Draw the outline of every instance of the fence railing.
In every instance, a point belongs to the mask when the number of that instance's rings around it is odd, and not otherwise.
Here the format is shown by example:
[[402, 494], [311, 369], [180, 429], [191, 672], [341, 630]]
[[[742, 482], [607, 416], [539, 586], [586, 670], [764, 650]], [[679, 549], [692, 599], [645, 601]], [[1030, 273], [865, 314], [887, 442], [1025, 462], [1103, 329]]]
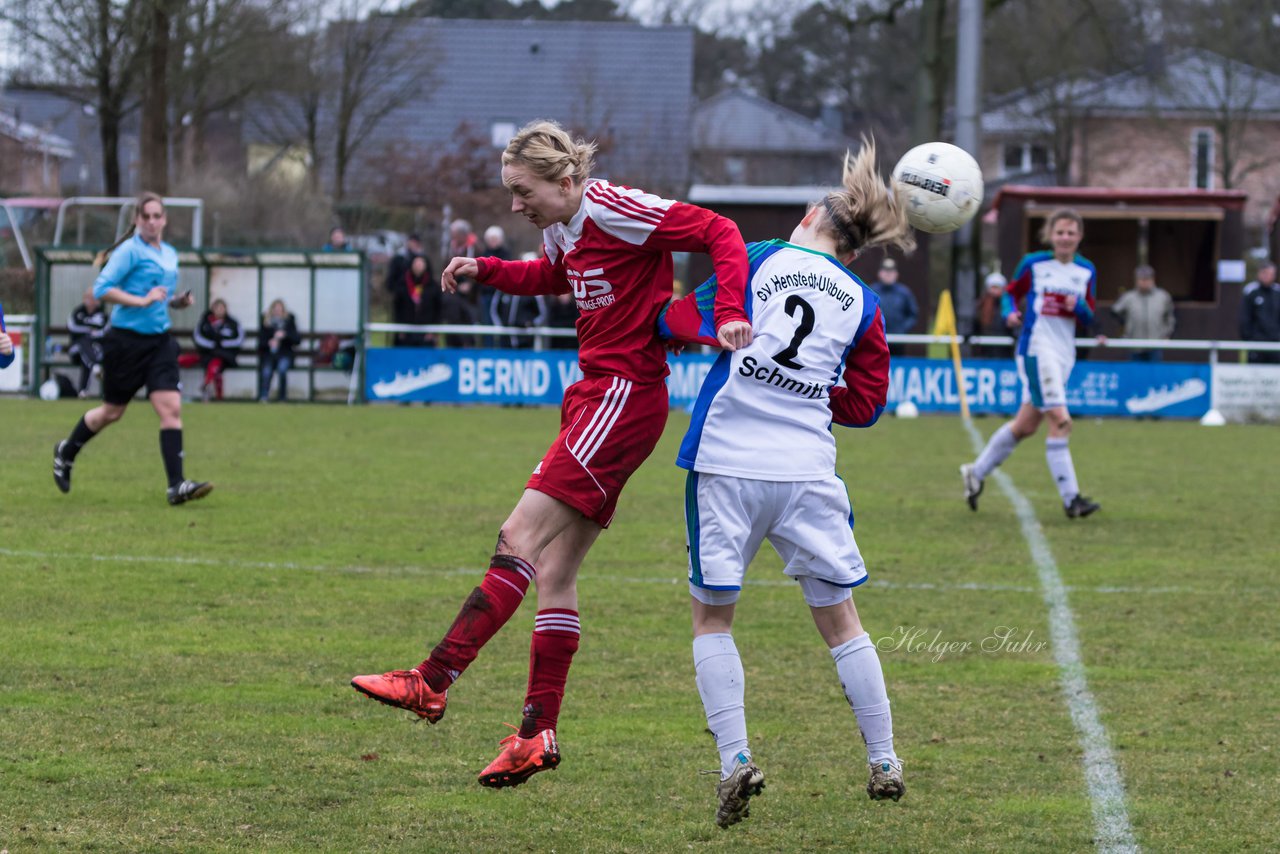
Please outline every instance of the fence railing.
[[[575, 329], [560, 327], [528, 327], [461, 325], [417, 325], [386, 323], [368, 323], [365, 327], [365, 345], [369, 346], [371, 333], [450, 334], [481, 336], [510, 336], [533, 337], [535, 350], [546, 349], [546, 338], [576, 338]], [[1076, 347], [1083, 349], [1112, 348], [1116, 349], [1204, 351], [1210, 354], [1209, 362], [1215, 362], [1219, 351], [1245, 351], [1280, 352], [1280, 342], [1225, 340], [1145, 339], [1106, 338], [1104, 342], [1094, 338], [1076, 338]], [[952, 338], [947, 335], [917, 334], [888, 334], [887, 339], [890, 344], [949, 344]], [[959, 336], [960, 345], [1015, 347], [1017, 339], [1010, 336], [972, 336]]]
[[[353, 403], [357, 396], [357, 379], [362, 373], [361, 356], [365, 348], [371, 346], [373, 335], [398, 333], [475, 336], [480, 337], [518, 336], [532, 339], [532, 349], [539, 351], [547, 349], [552, 339], [576, 338], [576, 331], [570, 327], [529, 327], [446, 324], [417, 325], [388, 323], [367, 323], [364, 330], [363, 346], [358, 349], [348, 401]], [[1140, 339], [1107, 338], [1104, 342], [1094, 338], [1078, 338], [1075, 345], [1082, 349], [1152, 350], [1205, 352], [1209, 364], [1218, 364], [1220, 352], [1238, 352], [1247, 351], [1280, 353], [1280, 342], [1267, 342], [1232, 340]], [[887, 336], [889, 344], [949, 344], [952, 337], [945, 335], [919, 334], [891, 334]], [[960, 345], [1013, 348], [1018, 341], [1010, 336], [972, 336], [959, 336]], [[21, 332], [25, 342], [32, 341], [37, 319], [35, 315], [12, 315], [5, 318], [9, 330]], [[37, 362], [28, 345], [24, 368], [26, 372], [25, 390], [34, 389], [37, 384], [36, 369]]]

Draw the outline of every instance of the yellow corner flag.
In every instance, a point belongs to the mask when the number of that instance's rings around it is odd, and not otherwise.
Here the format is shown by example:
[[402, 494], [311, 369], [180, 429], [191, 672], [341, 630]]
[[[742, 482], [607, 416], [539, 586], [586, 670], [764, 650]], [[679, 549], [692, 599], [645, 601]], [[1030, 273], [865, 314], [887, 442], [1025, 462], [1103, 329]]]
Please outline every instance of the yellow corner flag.
[[933, 332], [937, 336], [950, 336], [949, 345], [955, 373], [955, 380], [959, 396], [961, 415], [965, 420], [969, 420], [970, 416], [963, 378], [961, 357], [959, 347], [956, 319], [950, 292], [945, 290], [940, 293]]

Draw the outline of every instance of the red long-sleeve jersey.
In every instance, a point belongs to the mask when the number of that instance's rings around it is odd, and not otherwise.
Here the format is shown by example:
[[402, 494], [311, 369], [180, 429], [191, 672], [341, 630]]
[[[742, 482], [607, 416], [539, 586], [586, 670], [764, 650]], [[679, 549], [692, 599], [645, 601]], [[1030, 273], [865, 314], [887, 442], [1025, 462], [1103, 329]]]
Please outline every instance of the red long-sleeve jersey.
[[732, 221], [704, 209], [595, 179], [587, 181], [580, 209], [568, 224], [556, 223], [543, 230], [544, 256], [534, 261], [505, 261], [490, 257], [479, 258], [478, 281], [512, 294], [530, 295], [574, 292], [578, 311], [579, 363], [585, 375], [615, 375], [640, 383], [660, 382], [667, 374], [665, 351], [655, 332], [656, 318], [673, 291], [673, 251], [696, 251], [710, 254], [721, 287], [714, 302], [715, 328], [732, 321], [748, 321], [743, 306], [748, 275], [747, 255], [739, 230]]

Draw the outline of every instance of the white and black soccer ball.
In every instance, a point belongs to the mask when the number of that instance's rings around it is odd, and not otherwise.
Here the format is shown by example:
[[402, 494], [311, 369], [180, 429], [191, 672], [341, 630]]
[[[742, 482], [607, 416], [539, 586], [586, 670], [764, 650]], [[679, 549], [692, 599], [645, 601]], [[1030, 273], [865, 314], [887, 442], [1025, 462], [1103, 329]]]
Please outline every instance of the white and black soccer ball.
[[901, 185], [906, 203], [908, 220], [915, 229], [930, 233], [946, 233], [954, 231], [972, 219], [980, 208], [984, 189], [981, 169], [972, 156], [957, 146], [943, 142], [930, 142], [911, 148], [894, 167], [892, 178]]

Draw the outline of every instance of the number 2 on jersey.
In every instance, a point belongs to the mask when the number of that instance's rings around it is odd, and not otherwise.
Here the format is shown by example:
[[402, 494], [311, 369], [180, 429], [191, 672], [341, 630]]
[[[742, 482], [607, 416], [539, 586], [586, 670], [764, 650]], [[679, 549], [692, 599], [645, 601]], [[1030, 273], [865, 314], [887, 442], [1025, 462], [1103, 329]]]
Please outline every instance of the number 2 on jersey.
[[794, 335], [788, 346], [772, 357], [774, 361], [783, 366], [795, 369], [803, 369], [803, 365], [795, 360], [802, 342], [813, 330], [815, 323], [815, 313], [811, 306], [801, 297], [793, 294], [787, 299], [784, 308], [788, 315], [794, 317], [797, 309], [800, 313], [799, 322]]

